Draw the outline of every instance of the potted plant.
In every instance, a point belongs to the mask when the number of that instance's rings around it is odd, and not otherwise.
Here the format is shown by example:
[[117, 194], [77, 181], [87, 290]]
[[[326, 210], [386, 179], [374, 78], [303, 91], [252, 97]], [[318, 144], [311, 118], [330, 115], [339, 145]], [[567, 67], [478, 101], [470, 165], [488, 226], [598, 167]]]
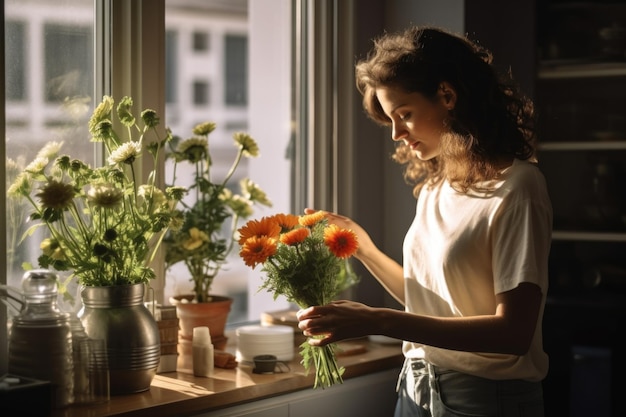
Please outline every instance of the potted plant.
[[[184, 195], [183, 189], [172, 187], [161, 189], [157, 183], [157, 162], [169, 137], [160, 138], [157, 128], [160, 120], [152, 109], [143, 110], [138, 121], [133, 114], [133, 100], [129, 97], [122, 98], [116, 108], [113, 97], [105, 96], [88, 121], [92, 141], [103, 143], [108, 154], [107, 164], [93, 169], [85, 162], [60, 153], [63, 143], [49, 142], [24, 169], [9, 188], [8, 197], [27, 201], [33, 209], [29, 219], [35, 223], [24, 234], [31, 237], [36, 229], [44, 229], [44, 237], [39, 244], [42, 252], [38, 259], [39, 267], [69, 272], [82, 288], [81, 295], [83, 306], [79, 316], [89, 337], [106, 340], [109, 356], [111, 394], [121, 394], [147, 390], [158, 365], [160, 352], [158, 327], [143, 303], [145, 287], [155, 276], [151, 263], [174, 217], [176, 204]], [[151, 163], [143, 158], [146, 154], [151, 156], [152, 169], [143, 183], [138, 180], [139, 163]]]
[[239, 189], [235, 191], [231, 188], [233, 177], [243, 158], [259, 156], [258, 143], [248, 134], [239, 132], [232, 135], [237, 151], [230, 168], [224, 178], [214, 178], [211, 168], [213, 164], [209, 142], [210, 134], [216, 129], [216, 124], [211, 122], [197, 124], [192, 130], [193, 137], [183, 140], [177, 137], [170, 142], [171, 151], [167, 156], [174, 161], [172, 184], [185, 179], [178, 178], [180, 168], [190, 168], [191, 178], [185, 178], [192, 184], [188, 186], [189, 201], [180, 200], [178, 218], [182, 226], [170, 231], [166, 238], [166, 265], [167, 269], [182, 262], [193, 284], [193, 294], [174, 296], [170, 302], [176, 306], [181, 329], [178, 347], [184, 350], [190, 346], [194, 326], [208, 326], [216, 349], [222, 349], [227, 341], [223, 331], [233, 299], [211, 293], [212, 284], [226, 263], [235, 243], [239, 221], [252, 215], [254, 203], [271, 207], [271, 202], [257, 184], [246, 178], [239, 181]]

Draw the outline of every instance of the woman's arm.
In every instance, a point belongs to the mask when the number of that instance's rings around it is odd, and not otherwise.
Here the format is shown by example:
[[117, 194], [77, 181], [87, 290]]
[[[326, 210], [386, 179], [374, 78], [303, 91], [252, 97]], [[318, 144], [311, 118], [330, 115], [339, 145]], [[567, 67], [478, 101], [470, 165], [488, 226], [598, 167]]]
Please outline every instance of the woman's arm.
[[349, 301], [337, 301], [325, 306], [316, 306], [298, 311], [299, 326], [306, 336], [325, 335], [323, 339], [308, 339], [312, 345], [322, 345], [343, 340], [377, 334], [452, 350], [497, 353], [521, 355], [526, 353], [532, 341], [541, 304], [542, 295], [539, 287], [535, 284], [523, 283], [516, 288], [496, 296], [497, 306], [494, 314], [468, 317], [438, 317], [418, 315], [392, 309], [370, 307], [360, 303]]

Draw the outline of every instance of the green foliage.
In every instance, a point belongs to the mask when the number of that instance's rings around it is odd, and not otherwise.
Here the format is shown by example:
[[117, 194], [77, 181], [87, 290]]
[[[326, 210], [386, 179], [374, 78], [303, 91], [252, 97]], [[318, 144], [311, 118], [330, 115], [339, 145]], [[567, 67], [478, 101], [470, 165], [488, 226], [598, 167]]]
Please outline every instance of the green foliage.
[[257, 184], [246, 178], [239, 182], [240, 193], [234, 194], [229, 188], [232, 176], [236, 171], [243, 157], [257, 157], [259, 151], [256, 143], [249, 135], [242, 133], [234, 133], [233, 140], [238, 151], [225, 179], [213, 183], [211, 172], [212, 161], [209, 144], [209, 137], [216, 127], [215, 123], [208, 122], [197, 125], [193, 130], [194, 137], [181, 141], [177, 138], [169, 144], [171, 151], [168, 155], [174, 162], [172, 185], [178, 181], [177, 174], [180, 163], [190, 164], [192, 168], [192, 184], [187, 190], [193, 198], [193, 204], [187, 204], [181, 200], [178, 215], [181, 226], [171, 230], [166, 237], [166, 267], [169, 268], [178, 263], [184, 263], [194, 285], [194, 292], [197, 302], [208, 302], [211, 298], [210, 290], [214, 280], [226, 262], [236, 240], [235, 235], [239, 221], [248, 217], [253, 213], [253, 204], [271, 206], [271, 202]]

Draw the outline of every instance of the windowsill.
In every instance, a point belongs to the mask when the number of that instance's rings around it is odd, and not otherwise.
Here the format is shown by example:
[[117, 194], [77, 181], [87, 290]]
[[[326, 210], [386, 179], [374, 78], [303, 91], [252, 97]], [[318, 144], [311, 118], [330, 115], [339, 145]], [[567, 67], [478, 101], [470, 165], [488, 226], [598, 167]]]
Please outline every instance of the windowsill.
[[[305, 389], [313, 389], [314, 375], [313, 369], [307, 376], [300, 362], [299, 348], [295, 348], [293, 361], [289, 362], [290, 372], [267, 375], [253, 374], [251, 364], [241, 363], [234, 369], [215, 368], [214, 374], [211, 378], [195, 377], [187, 370], [157, 374], [152, 382], [150, 390], [132, 395], [112, 396], [108, 403], [90, 406], [74, 406], [54, 411], [51, 417], [89, 417], [112, 416], [138, 417], [147, 416], [171, 417], [212, 411]], [[365, 352], [337, 357], [339, 365], [345, 367], [344, 380], [402, 366], [403, 358], [400, 345], [375, 343], [363, 338], [363, 340], [345, 342], [344, 347], [352, 348], [355, 344], [365, 348]], [[232, 341], [226, 349], [232, 352]], [[235, 340], [230, 336], [229, 341]]]

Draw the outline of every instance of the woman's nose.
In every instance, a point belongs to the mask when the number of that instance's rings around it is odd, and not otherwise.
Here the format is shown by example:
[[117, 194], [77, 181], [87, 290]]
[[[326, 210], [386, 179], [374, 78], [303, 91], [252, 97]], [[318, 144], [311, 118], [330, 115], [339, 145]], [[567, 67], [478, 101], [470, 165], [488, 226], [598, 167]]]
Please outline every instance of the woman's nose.
[[392, 123], [392, 140], [397, 141], [403, 140], [406, 136], [407, 130], [400, 125], [396, 123]]

